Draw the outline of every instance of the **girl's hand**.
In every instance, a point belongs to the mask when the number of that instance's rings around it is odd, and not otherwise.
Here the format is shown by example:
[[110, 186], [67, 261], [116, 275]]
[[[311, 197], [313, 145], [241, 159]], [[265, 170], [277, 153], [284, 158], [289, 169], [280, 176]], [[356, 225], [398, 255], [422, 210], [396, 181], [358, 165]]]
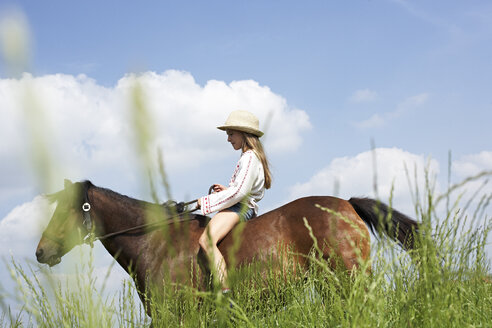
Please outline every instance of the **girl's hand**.
[[214, 184], [213, 187], [213, 191], [215, 192], [219, 192], [227, 189], [228, 188], [220, 184]]

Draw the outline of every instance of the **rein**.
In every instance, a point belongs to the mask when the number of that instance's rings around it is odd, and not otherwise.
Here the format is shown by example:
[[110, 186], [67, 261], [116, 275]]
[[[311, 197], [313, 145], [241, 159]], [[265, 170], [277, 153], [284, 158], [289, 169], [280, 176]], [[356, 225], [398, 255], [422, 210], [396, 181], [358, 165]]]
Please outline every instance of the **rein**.
[[[144, 224], [125, 229], [100, 236], [95, 236], [94, 233], [95, 226], [92, 221], [90, 214], [91, 206], [89, 202], [88, 195], [89, 194], [85, 193], [84, 198], [84, 203], [82, 207], [84, 218], [83, 224], [89, 233], [83, 238], [83, 242], [93, 247], [94, 241], [99, 241], [107, 239], [111, 237], [123, 234], [129, 232], [146, 228], [168, 225], [172, 223], [178, 223], [190, 221], [192, 220], [188, 218], [178, 220], [174, 220], [174, 219], [183, 215], [189, 214], [197, 210], [198, 206], [191, 210], [181, 211], [178, 213], [169, 217], [164, 221], [158, 221]], [[182, 208], [197, 202], [197, 199], [192, 201], [184, 203], [175, 204]]]
[[[184, 211], [170, 217], [165, 221], [158, 221], [144, 224], [136, 226], [115, 232], [110, 233], [100, 236], [95, 236], [93, 240], [95, 241], [99, 240], [103, 240], [114, 236], [123, 234], [129, 232], [145, 228], [168, 225], [172, 223], [179, 223], [191, 221], [191, 219], [187, 218], [186, 219], [174, 220], [174, 219], [183, 215], [189, 214], [195, 211], [195, 209], [188, 211]], [[193, 203], [192, 201], [188, 203]]]

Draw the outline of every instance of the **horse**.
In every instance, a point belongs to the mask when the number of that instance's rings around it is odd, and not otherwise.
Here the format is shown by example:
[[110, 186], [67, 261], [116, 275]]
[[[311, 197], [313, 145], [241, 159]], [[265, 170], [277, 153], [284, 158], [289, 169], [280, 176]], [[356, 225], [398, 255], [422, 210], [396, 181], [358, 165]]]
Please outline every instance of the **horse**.
[[[57, 205], [52, 217], [41, 237], [35, 253], [38, 262], [52, 266], [58, 264], [63, 256], [74, 247], [84, 242], [99, 239], [105, 248], [132, 277], [143, 304], [147, 308], [145, 299], [147, 283], [162, 283], [163, 279], [170, 279], [176, 283], [190, 284], [189, 273], [193, 276], [200, 270], [200, 249], [198, 240], [210, 218], [194, 213], [173, 213], [172, 208], [127, 197], [111, 190], [95, 186], [90, 181], [76, 182], [65, 180], [64, 189], [48, 197], [52, 201], [56, 201]], [[378, 201], [367, 198], [352, 198], [348, 200], [327, 196], [311, 196], [298, 199], [235, 227], [218, 245], [228, 266], [241, 267], [265, 257], [285, 258], [285, 249], [278, 245], [288, 245], [290, 254], [299, 254], [305, 256], [290, 256], [290, 260], [303, 267], [308, 266], [310, 252], [316, 244], [321, 256], [333, 267], [338, 265], [348, 272], [360, 269], [361, 264], [370, 257], [370, 238], [368, 229], [379, 234], [385, 234], [408, 250], [415, 247], [414, 236], [420, 227], [416, 221]], [[240, 236], [239, 243], [234, 239]]]

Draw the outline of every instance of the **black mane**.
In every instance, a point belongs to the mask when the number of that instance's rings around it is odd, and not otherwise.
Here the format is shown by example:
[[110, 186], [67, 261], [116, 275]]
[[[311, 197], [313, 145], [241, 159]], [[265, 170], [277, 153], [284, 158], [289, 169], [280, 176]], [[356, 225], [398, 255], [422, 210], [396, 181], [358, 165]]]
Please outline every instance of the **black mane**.
[[81, 192], [86, 194], [90, 188], [96, 188], [101, 191], [107, 196], [123, 204], [124, 205], [134, 207], [155, 206], [156, 204], [133, 198], [119, 193], [107, 188], [96, 186], [89, 180], [84, 181], [80, 182], [82, 188]]
[[[157, 212], [155, 213], [161, 212], [163, 216], [167, 216], [168, 218], [173, 217], [179, 214], [182, 214], [182, 209], [181, 211], [177, 210], [177, 202], [173, 200], [167, 201], [161, 204], [158, 204], [136, 199], [125, 195], [123, 195], [110, 189], [96, 186], [89, 180], [85, 180], [80, 182], [81, 189], [81, 195], [87, 194], [91, 188], [95, 188], [99, 191], [104, 193], [105, 195], [124, 206], [130, 208], [134, 208], [154, 210]], [[209, 217], [198, 214], [193, 214], [193, 218], [200, 219]]]

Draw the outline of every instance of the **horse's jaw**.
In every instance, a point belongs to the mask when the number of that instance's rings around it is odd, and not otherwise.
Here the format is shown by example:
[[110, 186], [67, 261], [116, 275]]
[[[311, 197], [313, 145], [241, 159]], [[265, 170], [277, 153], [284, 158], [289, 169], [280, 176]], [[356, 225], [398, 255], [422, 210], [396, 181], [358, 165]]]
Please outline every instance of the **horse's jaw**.
[[47, 264], [51, 267], [52, 267], [60, 263], [61, 261], [61, 257], [57, 256], [53, 255], [55, 256], [51, 256], [46, 263]]

